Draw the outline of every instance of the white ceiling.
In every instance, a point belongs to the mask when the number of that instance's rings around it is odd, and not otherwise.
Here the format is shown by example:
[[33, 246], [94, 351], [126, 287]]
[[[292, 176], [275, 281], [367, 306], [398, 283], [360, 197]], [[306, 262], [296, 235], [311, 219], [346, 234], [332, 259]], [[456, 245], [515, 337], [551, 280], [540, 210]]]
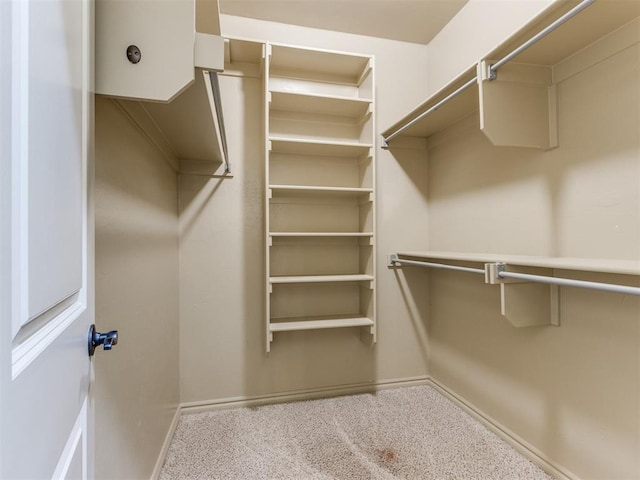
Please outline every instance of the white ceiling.
[[426, 44], [440, 31], [468, 0], [219, 0], [220, 13], [283, 23], [417, 43]]

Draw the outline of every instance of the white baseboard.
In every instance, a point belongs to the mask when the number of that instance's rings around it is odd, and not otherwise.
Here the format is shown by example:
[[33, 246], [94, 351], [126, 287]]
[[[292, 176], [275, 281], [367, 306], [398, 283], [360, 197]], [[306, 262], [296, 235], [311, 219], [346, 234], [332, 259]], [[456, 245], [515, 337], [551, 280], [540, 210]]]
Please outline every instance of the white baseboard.
[[179, 420], [181, 415], [181, 407], [182, 406], [178, 405], [171, 423], [168, 430], [157, 460], [151, 475], [150, 480], [158, 480], [163, 465], [170, 445], [172, 440]]
[[429, 380], [429, 376], [421, 376], [383, 381], [343, 385], [335, 387], [327, 387], [292, 391], [266, 395], [234, 397], [197, 402], [189, 402], [181, 404], [181, 413], [188, 414], [221, 409], [245, 407], [253, 407], [263, 405], [315, 399], [320, 398], [366, 393], [384, 389], [411, 386], [426, 385]]
[[484, 426], [497, 435], [521, 454], [550, 475], [560, 480], [581, 480], [577, 476], [552, 460], [542, 452], [530, 444], [513, 432], [501, 424], [485, 414], [479, 409], [456, 394], [445, 386], [430, 377], [427, 383], [483, 424]]

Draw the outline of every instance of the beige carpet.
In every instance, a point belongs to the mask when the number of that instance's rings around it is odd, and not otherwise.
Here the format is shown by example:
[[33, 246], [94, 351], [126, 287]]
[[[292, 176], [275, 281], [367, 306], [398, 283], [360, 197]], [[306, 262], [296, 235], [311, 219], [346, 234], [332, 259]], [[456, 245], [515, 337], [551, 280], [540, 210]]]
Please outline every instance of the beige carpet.
[[482, 480], [550, 480], [547, 475], [454, 404], [433, 389], [425, 386], [385, 390], [376, 393], [284, 404], [183, 415], [179, 422], [161, 474], [161, 480], [180, 479], [231, 479], [236, 480], [271, 479], [322, 479], [355, 480], [359, 479]]

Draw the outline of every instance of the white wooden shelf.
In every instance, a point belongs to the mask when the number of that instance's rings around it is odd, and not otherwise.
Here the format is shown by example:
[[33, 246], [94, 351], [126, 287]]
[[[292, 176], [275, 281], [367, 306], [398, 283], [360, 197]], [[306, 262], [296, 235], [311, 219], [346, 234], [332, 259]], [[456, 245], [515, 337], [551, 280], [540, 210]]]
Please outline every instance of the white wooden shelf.
[[373, 232], [270, 232], [269, 236], [274, 238], [283, 237], [351, 237], [371, 237], [374, 235]]
[[[627, 25], [631, 31], [638, 28], [629, 24], [640, 15], [640, 2], [597, 1], [518, 55], [509, 63], [497, 70], [497, 81], [486, 78], [486, 67], [506, 56], [558, 19], [575, 5], [571, 2], [557, 2], [522, 29], [504, 41], [491, 52], [432, 95], [401, 119], [382, 132], [382, 136], [386, 138], [433, 107], [460, 87], [478, 76], [476, 83], [403, 131], [401, 136], [426, 138], [479, 110], [481, 129], [496, 146], [520, 146], [547, 149], [557, 146], [556, 128], [555, 86], [577, 68], [584, 48]], [[606, 45], [599, 54], [606, 58]], [[531, 98], [539, 98], [534, 103]]]
[[370, 155], [373, 145], [369, 143], [352, 142], [330, 141], [315, 140], [279, 137], [271, 136], [269, 139], [271, 152], [278, 153], [325, 156], [346, 157], [360, 157]]
[[306, 318], [299, 318], [282, 320], [278, 319], [272, 319], [268, 329], [272, 332], [309, 330], [318, 329], [341, 328], [369, 326], [375, 325], [372, 319], [363, 317], [340, 316], [342, 317], [324, 317], [316, 318], [312, 317]]
[[[374, 94], [373, 57], [267, 43], [265, 50], [265, 130], [266, 304], [266, 352], [270, 351], [273, 332], [353, 327], [369, 327], [372, 341], [376, 341], [375, 258], [375, 197]], [[355, 274], [338, 274], [341, 272], [360, 272]]]
[[373, 188], [337, 187], [311, 186], [299, 185], [269, 185], [269, 188], [274, 195], [279, 193], [310, 194], [329, 194], [335, 196], [344, 196], [355, 197], [373, 193]]
[[270, 67], [272, 76], [312, 79], [321, 82], [329, 82], [356, 85], [360, 84], [370, 69], [370, 57], [355, 54], [332, 51], [317, 50], [300, 47], [272, 44], [271, 51]]
[[559, 257], [489, 254], [433, 251], [404, 251], [398, 252], [398, 256], [420, 259], [433, 259], [466, 262], [483, 263], [505, 263], [510, 265], [580, 271], [632, 275], [640, 275], [640, 260], [598, 259]]
[[290, 284], [313, 283], [329, 283], [348, 282], [371, 281], [375, 279], [372, 275], [360, 274], [354, 274], [350, 275], [316, 275], [294, 276], [273, 276], [269, 278], [269, 284]]
[[343, 116], [358, 119], [364, 117], [369, 111], [372, 100], [349, 97], [343, 97], [332, 95], [323, 95], [284, 91], [270, 91], [271, 99], [270, 106], [271, 110], [329, 115]]

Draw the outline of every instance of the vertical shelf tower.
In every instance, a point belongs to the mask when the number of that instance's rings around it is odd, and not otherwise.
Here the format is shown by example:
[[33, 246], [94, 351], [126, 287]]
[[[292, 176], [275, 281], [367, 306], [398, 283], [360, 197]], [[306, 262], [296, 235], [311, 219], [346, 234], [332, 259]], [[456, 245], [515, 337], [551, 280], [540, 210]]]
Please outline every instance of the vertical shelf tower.
[[270, 351], [275, 332], [333, 328], [362, 327], [367, 338], [374, 342], [376, 337], [375, 276], [375, 228], [374, 59], [370, 56], [318, 50], [267, 43], [265, 59], [265, 151], [266, 285], [266, 352]]

